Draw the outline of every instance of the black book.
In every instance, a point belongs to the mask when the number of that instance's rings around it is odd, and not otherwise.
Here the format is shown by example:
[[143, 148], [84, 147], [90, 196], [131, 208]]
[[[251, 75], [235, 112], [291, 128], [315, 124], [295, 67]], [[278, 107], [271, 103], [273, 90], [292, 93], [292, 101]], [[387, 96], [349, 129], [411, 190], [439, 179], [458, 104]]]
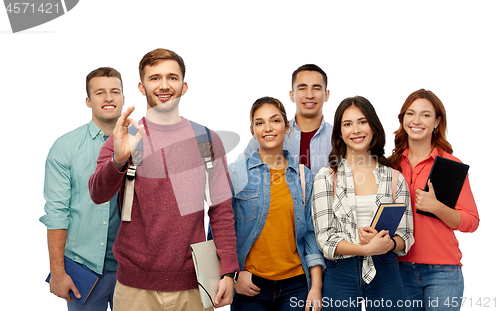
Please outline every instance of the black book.
[[[437, 156], [434, 162], [433, 166], [429, 175], [428, 180], [430, 179], [434, 188], [436, 199], [447, 206], [454, 209], [467, 175], [470, 166], [453, 160], [452, 160], [439, 156]], [[435, 218], [438, 218], [432, 213], [417, 210], [416, 213]], [[424, 191], [429, 191], [428, 182], [426, 184]]]

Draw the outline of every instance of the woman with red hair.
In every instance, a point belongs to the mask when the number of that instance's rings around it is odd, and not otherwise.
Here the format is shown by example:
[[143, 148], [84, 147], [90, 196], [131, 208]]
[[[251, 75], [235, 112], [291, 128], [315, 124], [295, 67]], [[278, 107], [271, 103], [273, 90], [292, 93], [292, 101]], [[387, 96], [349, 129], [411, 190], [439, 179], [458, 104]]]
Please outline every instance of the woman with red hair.
[[[411, 301], [411, 307], [404, 310], [459, 310], [464, 288], [464, 284], [460, 261], [462, 257], [454, 231], [469, 232], [475, 231], [479, 224], [479, 216], [467, 176], [455, 207], [451, 208], [438, 201], [431, 181], [426, 182], [437, 155], [459, 162], [452, 154], [452, 146], [446, 139], [447, 122], [445, 109], [440, 99], [431, 91], [420, 89], [409, 95], [402, 107], [399, 115], [400, 127], [395, 133], [395, 148], [390, 159], [392, 165], [403, 173], [410, 189], [414, 219], [414, 231], [415, 243], [405, 256], [398, 257], [401, 275], [405, 289], [405, 302]], [[432, 213], [438, 218], [431, 217], [416, 213], [416, 210]], [[429, 192], [423, 191], [427, 183]]]

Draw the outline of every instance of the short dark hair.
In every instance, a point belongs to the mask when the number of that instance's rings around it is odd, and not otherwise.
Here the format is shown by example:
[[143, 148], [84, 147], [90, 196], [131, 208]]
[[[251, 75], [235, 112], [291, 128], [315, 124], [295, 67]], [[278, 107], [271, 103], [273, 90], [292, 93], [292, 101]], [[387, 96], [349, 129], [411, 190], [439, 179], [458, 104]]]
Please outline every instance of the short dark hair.
[[306, 64], [301, 66], [294, 71], [292, 75], [292, 91], [293, 89], [294, 83], [299, 72], [304, 71], [315, 71], [320, 73], [323, 77], [323, 78], [325, 85], [325, 91], [327, 88], [327, 74], [318, 66], [314, 64]]
[[341, 132], [342, 118], [344, 113], [349, 107], [354, 106], [360, 109], [365, 116], [368, 123], [373, 133], [373, 137], [370, 143], [369, 150], [372, 156], [381, 164], [386, 166], [390, 166], [389, 161], [384, 157], [385, 139], [385, 132], [380, 120], [377, 115], [373, 105], [365, 98], [361, 96], [345, 98], [339, 105], [335, 113], [333, 126], [333, 130], [331, 138], [332, 146], [332, 150], [329, 157], [330, 166], [336, 171], [341, 161], [345, 156], [347, 151], [347, 147], [341, 136]]
[[153, 50], [144, 55], [140, 62], [139, 67], [139, 72], [141, 81], [143, 81], [144, 75], [144, 68], [147, 66], [155, 66], [159, 61], [166, 60], [172, 60], [176, 61], [179, 65], [181, 69], [182, 76], [182, 80], [184, 80], [186, 68], [183, 59], [177, 54], [173, 51], [161, 48]]
[[87, 97], [90, 97], [89, 83], [92, 78], [101, 77], [115, 77], [119, 79], [121, 84], [122, 92], [123, 94], [123, 84], [122, 80], [121, 75], [118, 71], [113, 68], [109, 67], [101, 67], [99, 68], [94, 70], [87, 75], [86, 80], [86, 87]]

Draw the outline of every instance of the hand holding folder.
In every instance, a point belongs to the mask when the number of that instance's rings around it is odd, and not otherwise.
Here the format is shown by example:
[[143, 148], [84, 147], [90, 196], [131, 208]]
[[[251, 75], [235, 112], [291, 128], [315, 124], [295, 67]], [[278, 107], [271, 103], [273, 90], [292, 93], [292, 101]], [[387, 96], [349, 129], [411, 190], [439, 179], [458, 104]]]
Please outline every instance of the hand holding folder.
[[[430, 173], [424, 191], [429, 192], [429, 180], [431, 181], [434, 191], [437, 200], [450, 208], [454, 209], [460, 194], [469, 169], [468, 165], [452, 160], [437, 155]], [[433, 213], [422, 211], [418, 209], [418, 203], [416, 213], [431, 217], [437, 218]]]

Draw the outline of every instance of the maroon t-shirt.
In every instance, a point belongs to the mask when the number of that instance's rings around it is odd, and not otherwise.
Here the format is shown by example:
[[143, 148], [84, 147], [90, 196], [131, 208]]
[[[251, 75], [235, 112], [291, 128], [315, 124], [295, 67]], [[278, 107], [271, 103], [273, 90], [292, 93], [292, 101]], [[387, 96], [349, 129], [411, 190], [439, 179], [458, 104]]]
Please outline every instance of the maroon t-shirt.
[[301, 132], [301, 141], [300, 145], [299, 164], [303, 164], [310, 169], [311, 167], [310, 162], [310, 142], [313, 136], [314, 136], [318, 129], [317, 129], [310, 132]]

